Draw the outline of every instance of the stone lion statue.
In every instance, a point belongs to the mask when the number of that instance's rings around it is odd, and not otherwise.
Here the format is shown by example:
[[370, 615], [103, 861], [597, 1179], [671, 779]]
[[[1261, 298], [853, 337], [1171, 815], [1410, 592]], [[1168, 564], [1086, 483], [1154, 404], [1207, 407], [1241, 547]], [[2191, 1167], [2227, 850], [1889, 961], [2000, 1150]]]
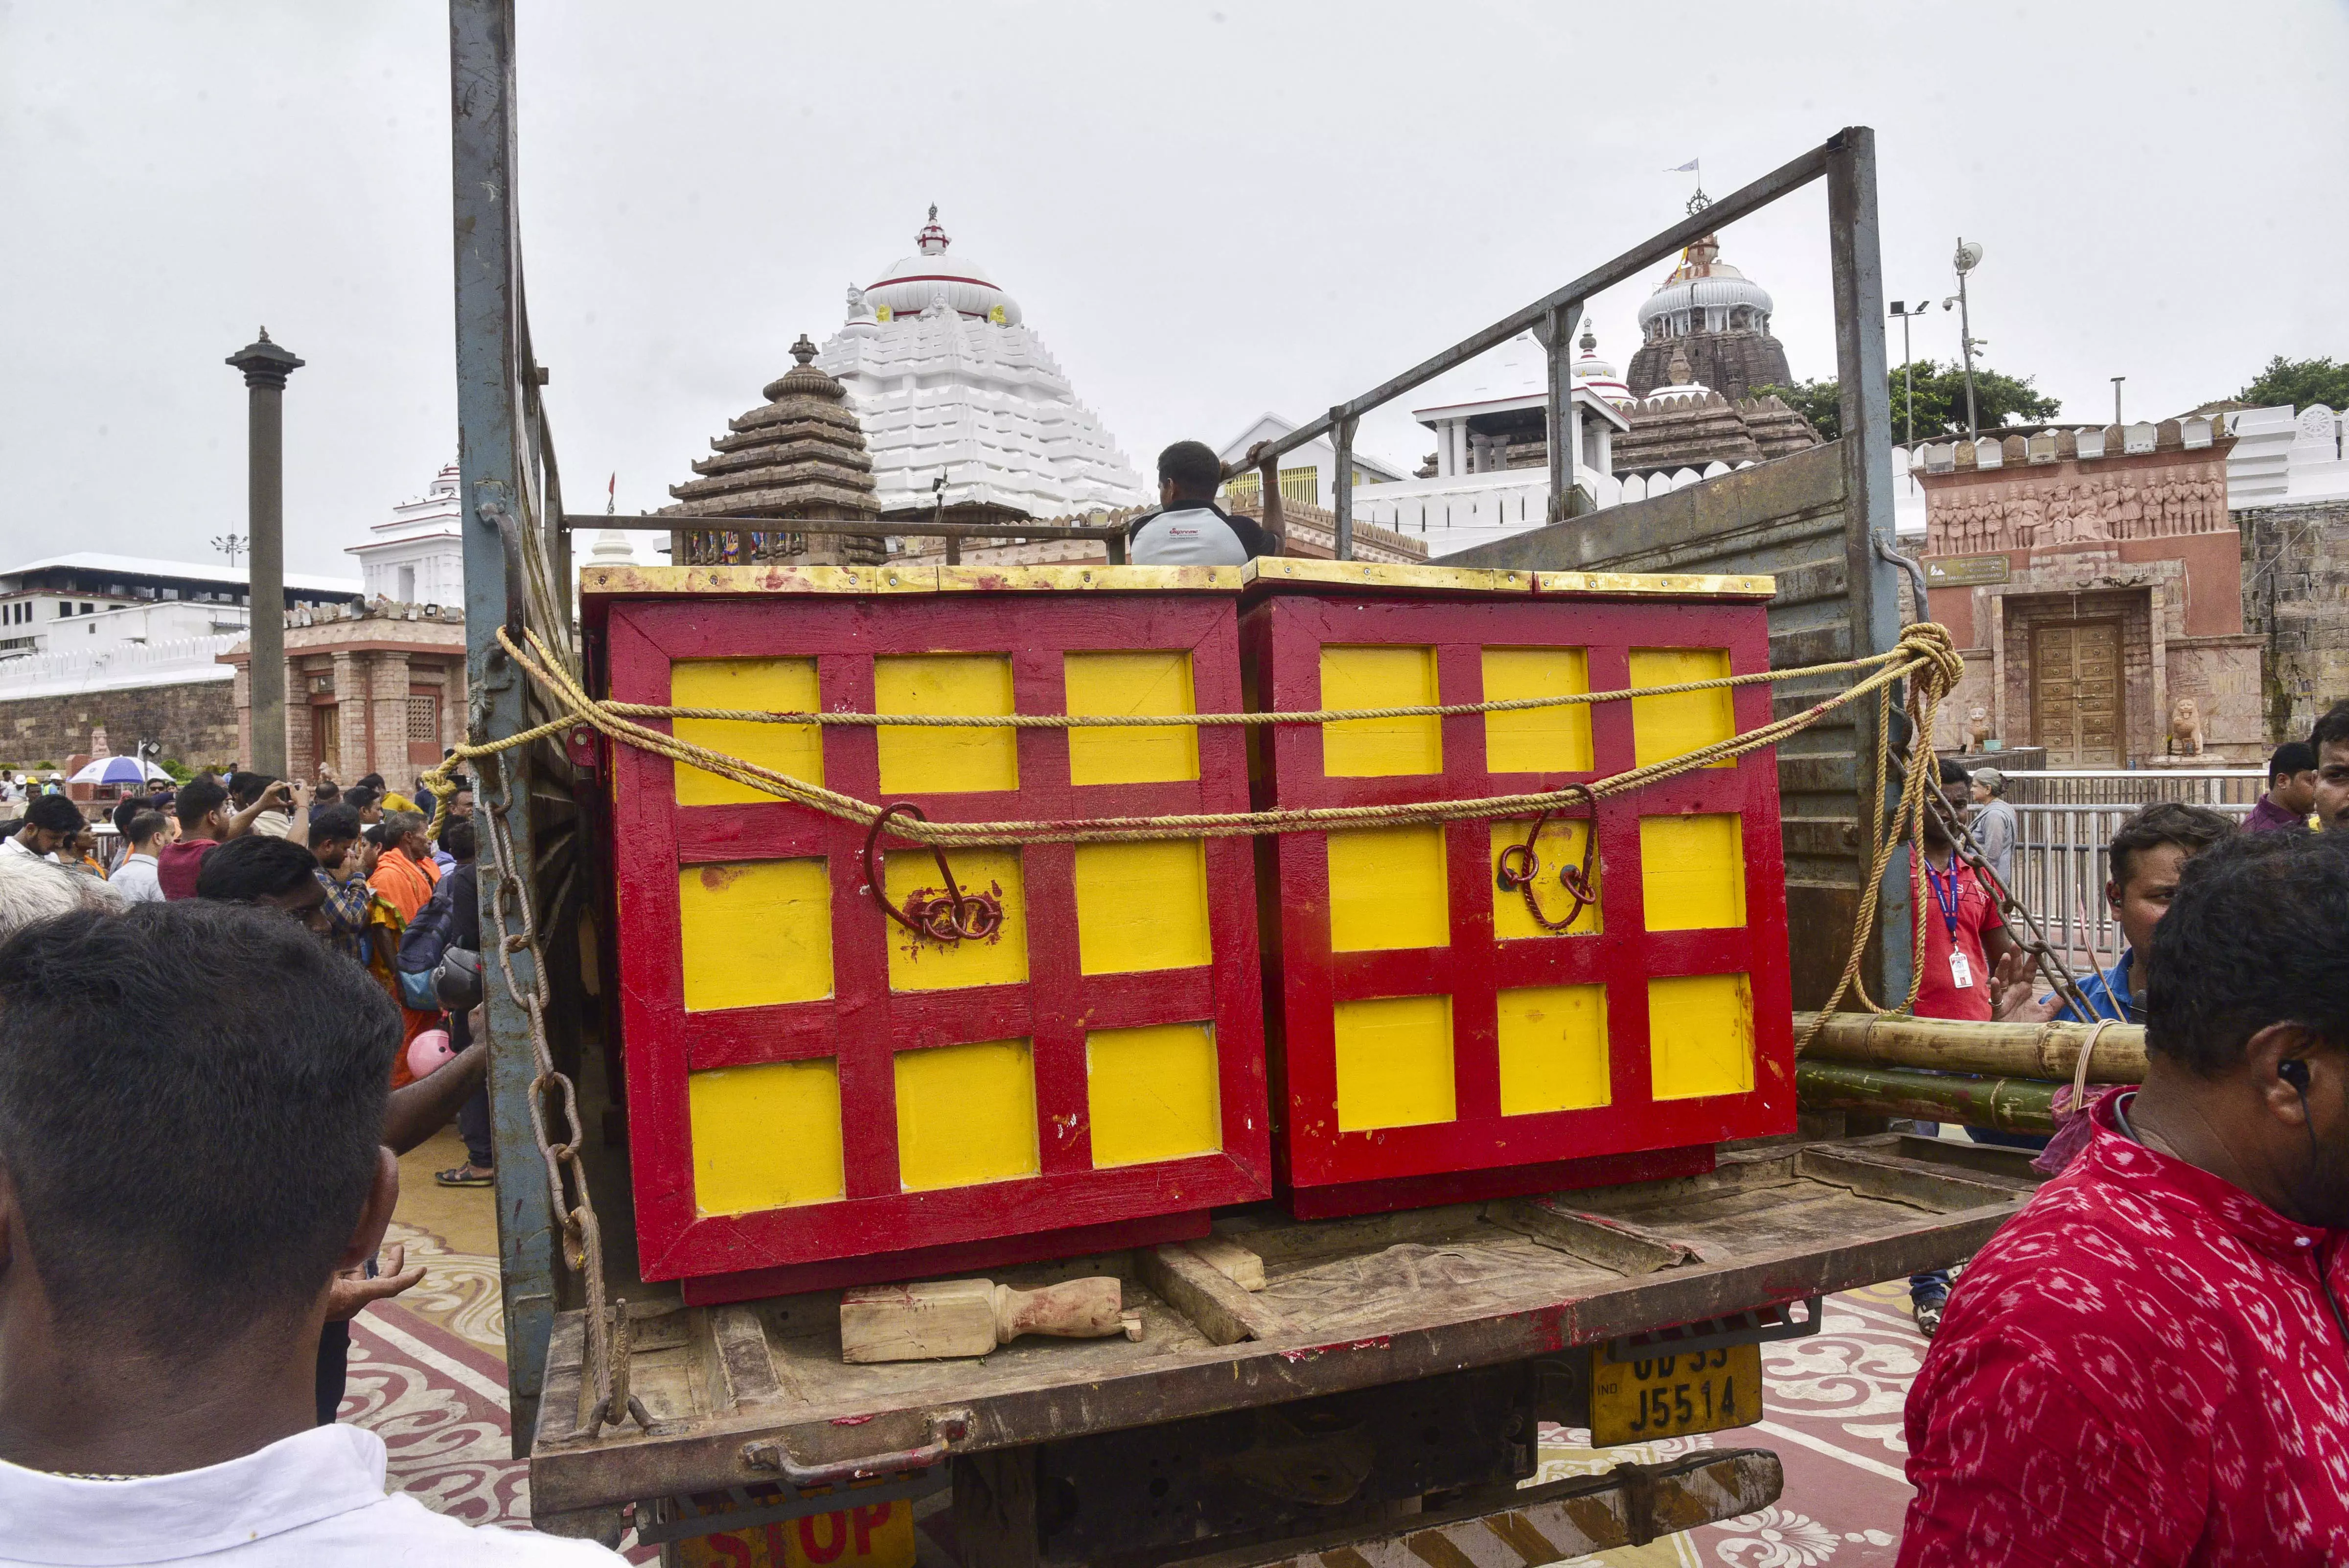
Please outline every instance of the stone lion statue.
[[1967, 716], [1963, 751], [1967, 753], [1978, 753], [1986, 750], [1986, 743], [1992, 733], [1992, 726], [1986, 708], [1978, 703], [1971, 707]]
[[2190, 696], [2181, 696], [2173, 702], [2167, 749], [2169, 755], [2200, 756], [2203, 752], [2202, 724], [2197, 700]]

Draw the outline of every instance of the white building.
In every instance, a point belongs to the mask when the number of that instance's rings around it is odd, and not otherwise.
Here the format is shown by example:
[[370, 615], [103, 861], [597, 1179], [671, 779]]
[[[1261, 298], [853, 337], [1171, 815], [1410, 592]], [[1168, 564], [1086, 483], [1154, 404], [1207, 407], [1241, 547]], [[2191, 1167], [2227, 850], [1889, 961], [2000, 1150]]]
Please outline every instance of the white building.
[[458, 607], [464, 605], [463, 558], [458, 467], [452, 462], [440, 470], [423, 496], [393, 506], [389, 520], [371, 524], [369, 540], [347, 550], [360, 560], [366, 597], [406, 604]]
[[943, 477], [946, 505], [1002, 508], [1040, 519], [1143, 504], [1156, 498], [1093, 410], [1078, 400], [1067, 377], [1024, 317], [1019, 304], [968, 254], [948, 258], [949, 241], [932, 208], [914, 254], [902, 258], [868, 286], [849, 289], [847, 322], [823, 348], [815, 364], [843, 382], [864, 429], [884, 516], [926, 512], [935, 504], [934, 484]]
[[[1281, 456], [1278, 470], [1279, 493], [1286, 500], [1333, 509], [1337, 458], [1334, 443], [1324, 435]], [[1226, 467], [1244, 461], [1250, 448], [1260, 442], [1282, 439], [1299, 427], [1276, 414], [1266, 411], [1217, 453]], [[1358, 505], [1365, 487], [1399, 482], [1408, 476], [1403, 471], [1356, 450], [1351, 455], [1355, 494]], [[1261, 483], [1252, 472], [1236, 477], [1226, 485], [1226, 497], [1243, 504], [1251, 503]]]
[[[39, 560], [0, 572], [0, 673], [7, 670], [6, 660], [40, 654], [84, 655], [116, 647], [176, 645], [246, 630], [248, 578], [242, 568], [97, 553], [78, 553]], [[285, 581], [288, 607], [353, 602], [363, 597], [359, 582], [289, 573]]]
[[[1548, 499], [1546, 431], [1547, 354], [1530, 334], [1522, 334], [1428, 384], [1412, 415], [1435, 440], [1435, 474], [1356, 491], [1355, 517], [1426, 540], [1431, 559], [1545, 524]], [[1619, 405], [1632, 400], [1612, 365], [1597, 358], [1594, 340], [1586, 333], [1572, 373], [1572, 402], [1580, 431], [1572, 482], [1586, 493], [1585, 508], [1613, 504], [1623, 499], [1623, 486], [1612, 473], [1612, 441], [1630, 425]]]

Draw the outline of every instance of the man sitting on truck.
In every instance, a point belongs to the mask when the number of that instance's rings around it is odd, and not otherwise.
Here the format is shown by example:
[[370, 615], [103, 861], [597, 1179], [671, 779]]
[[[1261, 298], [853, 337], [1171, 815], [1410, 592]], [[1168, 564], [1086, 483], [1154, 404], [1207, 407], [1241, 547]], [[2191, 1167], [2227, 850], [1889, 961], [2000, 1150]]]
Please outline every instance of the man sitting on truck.
[[359, 1427], [316, 1424], [314, 1380], [321, 1330], [337, 1298], [336, 1275], [375, 1254], [398, 1196], [397, 1158], [382, 1144], [398, 1012], [368, 977], [274, 909], [179, 901], [64, 914], [23, 927], [0, 950], [0, 1563], [594, 1564], [622, 1561], [596, 1545], [502, 1530], [473, 1531], [404, 1495], [387, 1496], [384, 1441]]
[[1269, 553], [1262, 532], [1252, 519], [1228, 514], [1213, 500], [1222, 478], [1220, 461], [1213, 450], [1198, 441], [1184, 441], [1166, 447], [1158, 458], [1162, 506], [1157, 512], [1138, 516], [1129, 527], [1129, 561], [1136, 565], [1237, 565]]
[[2349, 1222], [2349, 835], [2234, 835], [2192, 859], [2152, 938], [2145, 1084], [2096, 1106], [2090, 1147], [1975, 1256], [1907, 1402], [1908, 1476], [1916, 1490], [1899, 1559], [1902, 1568], [1990, 1568], [2021, 1563], [2321, 1564], [2349, 1560], [2349, 1263], [2343, 1243]]

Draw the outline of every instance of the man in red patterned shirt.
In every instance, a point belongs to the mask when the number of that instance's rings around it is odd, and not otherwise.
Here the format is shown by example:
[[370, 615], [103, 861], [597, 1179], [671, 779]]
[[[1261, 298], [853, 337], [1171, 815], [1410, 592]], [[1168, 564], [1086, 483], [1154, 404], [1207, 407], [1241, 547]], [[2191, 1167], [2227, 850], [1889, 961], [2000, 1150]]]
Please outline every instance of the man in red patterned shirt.
[[2349, 1563], [2349, 835], [2239, 835], [2194, 858], [2151, 942], [2146, 1083], [2098, 1106], [2091, 1146], [1979, 1253], [1954, 1293], [1906, 1409], [1912, 1499], [1899, 1559], [1903, 1568], [1995, 1568], [2002, 1564], [2291, 1565]]

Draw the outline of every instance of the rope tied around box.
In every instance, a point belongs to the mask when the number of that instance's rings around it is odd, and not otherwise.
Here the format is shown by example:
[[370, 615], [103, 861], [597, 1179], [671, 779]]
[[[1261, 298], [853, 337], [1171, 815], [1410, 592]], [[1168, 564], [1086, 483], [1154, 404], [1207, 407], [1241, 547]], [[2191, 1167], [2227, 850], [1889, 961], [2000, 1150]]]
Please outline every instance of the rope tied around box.
[[[1931, 714], [1962, 674], [1963, 663], [1946, 628], [1927, 621], [1906, 628], [1896, 649], [1852, 659], [1656, 686], [1464, 703], [1298, 711], [1129, 715], [943, 715], [781, 712], [618, 703], [592, 697], [530, 628], [523, 648], [502, 627], [499, 642], [561, 711], [556, 718], [511, 736], [463, 744], [424, 777], [437, 802], [435, 832], [450, 795], [449, 782], [464, 763], [586, 724], [616, 743], [644, 750], [867, 829], [867, 877], [888, 919], [933, 940], [961, 940], [992, 928], [978, 897], [962, 893], [943, 857], [947, 849], [1234, 836], [1534, 817], [1536, 828], [1502, 874], [1523, 871], [1526, 888], [1539, 867], [1532, 846], [1547, 815], [1577, 808], [1595, 815], [1597, 802], [1775, 745], [1851, 701], [1874, 692], [1878, 701], [1876, 806], [1870, 816], [1874, 877], [1879, 882], [1893, 849], [1905, 836], [1921, 842], [1923, 805], [1917, 767], [1909, 767], [1895, 833], [1884, 832], [1882, 798], [1890, 770], [1890, 687], [1912, 675], [1905, 701], [1915, 723], [1910, 750], [1929, 755]], [[639, 722], [644, 718], [736, 720], [801, 724], [1039, 728], [1216, 726], [1231, 724], [1329, 723], [1408, 717], [1458, 717], [1737, 688], [1858, 670], [1872, 671], [1843, 691], [1756, 729], [1592, 782], [1502, 795], [1364, 805], [1072, 819], [932, 823], [907, 804], [867, 801], [729, 754]], [[947, 886], [945, 903], [925, 897], [918, 910], [893, 909], [877, 876], [883, 832], [934, 851]], [[1837, 1000], [1854, 986], [1872, 919], [1872, 900], [1865, 900]], [[1588, 842], [1584, 866], [1567, 886], [1578, 917], [1592, 891]]]

